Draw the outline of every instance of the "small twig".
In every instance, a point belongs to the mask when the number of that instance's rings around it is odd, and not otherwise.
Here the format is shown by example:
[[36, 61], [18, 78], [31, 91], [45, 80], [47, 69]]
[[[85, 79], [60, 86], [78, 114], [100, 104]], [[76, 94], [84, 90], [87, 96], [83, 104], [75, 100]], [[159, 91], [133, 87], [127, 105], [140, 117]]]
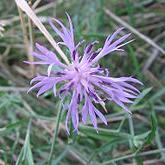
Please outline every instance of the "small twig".
[[105, 8], [104, 11], [105, 9], [105, 13], [117, 22], [121, 24], [123, 26], [127, 28], [133, 33], [137, 35], [138, 37], [142, 39], [149, 44], [157, 49], [163, 54], [165, 55], [165, 50], [161, 48], [158, 44], [153, 41], [153, 40], [141, 33], [133, 27], [124, 21], [116, 15], [109, 10]]

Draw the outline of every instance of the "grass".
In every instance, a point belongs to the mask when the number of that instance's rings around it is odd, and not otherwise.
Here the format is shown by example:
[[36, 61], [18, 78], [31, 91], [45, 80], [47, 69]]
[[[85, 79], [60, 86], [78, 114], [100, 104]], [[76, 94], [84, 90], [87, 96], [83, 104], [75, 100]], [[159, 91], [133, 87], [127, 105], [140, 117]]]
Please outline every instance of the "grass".
[[[165, 3], [159, 0], [155, 1], [126, 0], [122, 1], [112, 0], [113, 1], [97, 0], [92, 1], [86, 0], [59, 1], [61, 0], [47, 2], [44, 0], [37, 5], [37, 15], [44, 20], [51, 16], [56, 16], [66, 22], [65, 10], [71, 15], [76, 29], [76, 41], [84, 39], [90, 41], [95, 40], [99, 40], [101, 46], [107, 35], [113, 32], [115, 28], [123, 26], [119, 22], [117, 23], [114, 18], [106, 14], [104, 8], [109, 9], [116, 15], [137, 31], [143, 34], [152, 41], [148, 42], [140, 36], [132, 34], [132, 38], [136, 40], [125, 47], [127, 53], [117, 54], [115, 53], [111, 56], [107, 56], [101, 60], [101, 64], [109, 69], [112, 76], [133, 75], [142, 81], [144, 85], [141, 89], [142, 92], [140, 96], [130, 107], [133, 113], [131, 117], [114, 104], [107, 103], [108, 114], [105, 114], [109, 124], [106, 128], [99, 120], [99, 134], [91, 127], [90, 123], [86, 126], [82, 125], [80, 126], [78, 135], [74, 134], [67, 136], [64, 124], [65, 118], [63, 114], [59, 126], [59, 135], [55, 134], [55, 144], [52, 156], [52, 164], [139, 164], [165, 164], [165, 142], [163, 137], [165, 136], [165, 86], [164, 55], [152, 43], [156, 43], [161, 49], [165, 49], [164, 28], [165, 15], [164, 11], [165, 7]], [[52, 93], [47, 93], [37, 99], [34, 93], [28, 94], [26, 93], [31, 77], [31, 69], [21, 61], [28, 59], [28, 54], [25, 48], [24, 39], [17, 9], [14, 1], [11, 1], [9, 6], [7, 1], [0, 0], [0, 33], [4, 34], [0, 38], [0, 164], [39, 164], [37, 165], [47, 164], [50, 153], [58, 111], [58, 99], [53, 97]], [[37, 42], [45, 43], [49, 48], [51, 46], [38, 29], [32, 23], [32, 29], [30, 29], [30, 43]], [[47, 24], [45, 24], [50, 33], [55, 37], [56, 36]], [[25, 22], [27, 27], [29, 27], [28, 19], [25, 15]], [[38, 66], [35, 71], [40, 72], [44, 69]], [[151, 62], [148, 66], [149, 59]], [[126, 28], [125, 31], [130, 31]]]

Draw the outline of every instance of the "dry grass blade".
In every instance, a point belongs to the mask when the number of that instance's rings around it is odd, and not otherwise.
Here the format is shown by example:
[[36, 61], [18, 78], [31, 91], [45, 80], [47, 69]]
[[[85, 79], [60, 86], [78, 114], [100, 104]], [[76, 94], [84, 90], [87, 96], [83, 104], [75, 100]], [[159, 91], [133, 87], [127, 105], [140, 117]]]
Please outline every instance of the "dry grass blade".
[[149, 79], [151, 83], [154, 87], [161, 88], [163, 87], [163, 85], [159, 79], [151, 72], [149, 70], [145, 70], [143, 73], [148, 79], [148, 81]]
[[[150, 68], [150, 67], [155, 60], [160, 54], [159, 50], [154, 48], [153, 48], [151, 53], [146, 52], [148, 53], [146, 54], [149, 54], [149, 58], [147, 59], [143, 68], [143, 71], [145, 71]], [[157, 41], [161, 39], [162, 37], [163, 39], [165, 35], [165, 31], [159, 35], [155, 37], [154, 41]]]
[[33, 5], [32, 8], [34, 9], [38, 6], [41, 1], [42, 0], [36, 0]]
[[3, 37], [3, 33], [5, 30], [3, 27], [3, 23], [2, 26], [0, 22], [0, 36]]
[[163, 49], [151, 39], [143, 34], [141, 33], [133, 27], [131, 26], [116, 15], [109, 10], [105, 8], [104, 11], [105, 9], [105, 13], [117, 22], [121, 24], [123, 26], [129, 29], [129, 30], [140, 38], [143, 39], [143, 40], [157, 49], [162, 53], [165, 55], [165, 50]]
[[146, 60], [146, 62], [143, 68], [143, 70], [144, 72], [149, 69], [155, 59], [159, 54], [159, 51], [157, 49], [153, 49], [151, 54], [153, 55], [149, 56], [151, 57], [147, 59], [149, 60]]
[[68, 59], [61, 49], [50, 34], [42, 23], [31, 8], [29, 6], [25, 0], [15, 0], [16, 3], [19, 8], [21, 8], [21, 10], [23, 10], [31, 19], [34, 23], [44, 35], [51, 44], [63, 59], [67, 64], [69, 64], [69, 60]]
[[[35, 61], [34, 60], [33, 56], [31, 55], [32, 51], [31, 46], [32, 48], [32, 46], [29, 41], [28, 36], [28, 34], [25, 23], [22, 11], [21, 11], [19, 7], [18, 10], [20, 18], [21, 24], [23, 35], [24, 41], [24, 45], [27, 52], [28, 60], [31, 62]], [[34, 75], [34, 71], [35, 69], [34, 65], [30, 65], [30, 69], [32, 77]]]
[[28, 92], [26, 91], [30, 88], [28, 87], [0, 87], [0, 91], [3, 92]]

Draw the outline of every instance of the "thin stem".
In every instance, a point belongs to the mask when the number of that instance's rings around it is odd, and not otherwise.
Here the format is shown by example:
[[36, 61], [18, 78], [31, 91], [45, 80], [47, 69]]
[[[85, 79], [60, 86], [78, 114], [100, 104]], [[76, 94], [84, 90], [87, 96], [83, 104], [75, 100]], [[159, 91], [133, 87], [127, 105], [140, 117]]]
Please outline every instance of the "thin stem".
[[[135, 135], [134, 131], [133, 120], [132, 121], [132, 116], [128, 116], [128, 120], [129, 124], [130, 133], [133, 137]], [[130, 142], [130, 148], [133, 148], [133, 143], [131, 139]]]
[[[130, 132], [132, 136], [133, 138], [135, 134], [134, 132], [134, 128], [133, 123], [132, 116], [128, 115], [128, 119]], [[130, 139], [129, 142], [130, 149], [133, 149], [134, 144], [133, 143], [132, 139]], [[135, 159], [134, 158], [132, 163], [134, 164], [135, 163]]]
[[48, 161], [48, 165], [51, 165], [53, 154], [55, 146], [57, 139], [59, 127], [62, 113], [61, 102], [60, 104], [57, 116], [56, 121], [56, 126], [54, 132], [53, 140], [50, 153]]
[[119, 126], [117, 130], [119, 132], [120, 132], [123, 126], [126, 119], [126, 117], [123, 117], [122, 121], [121, 121]]
[[[32, 63], [34, 61], [34, 57], [31, 55], [30, 54], [33, 52], [34, 42], [33, 43], [34, 39], [32, 27], [32, 23], [30, 19], [31, 18], [28, 18], [28, 22], [29, 34], [30, 43], [29, 46], [29, 58]], [[31, 65], [31, 71], [32, 77], [35, 73], [35, 65]], [[30, 6], [32, 6], [32, 0], [30, 0], [28, 1]]]

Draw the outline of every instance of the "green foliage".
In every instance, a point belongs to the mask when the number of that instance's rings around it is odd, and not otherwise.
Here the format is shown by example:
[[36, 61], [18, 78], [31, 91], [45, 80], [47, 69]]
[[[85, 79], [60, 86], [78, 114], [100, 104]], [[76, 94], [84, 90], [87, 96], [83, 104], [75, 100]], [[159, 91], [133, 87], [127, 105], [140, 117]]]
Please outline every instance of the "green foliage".
[[23, 165], [21, 164], [26, 165], [34, 165], [34, 163], [31, 149], [30, 142], [30, 133], [31, 121], [29, 121], [29, 125], [28, 125], [26, 137], [23, 148], [22, 149], [19, 155], [17, 160], [16, 165]]
[[[65, 116], [62, 117], [59, 129], [56, 133], [52, 160], [52, 164], [114, 164], [134, 164], [135, 161], [138, 165], [144, 164], [149, 160], [157, 161], [154, 164], [165, 164], [165, 144], [163, 138], [165, 134], [165, 118], [164, 114], [165, 110], [165, 93], [164, 82], [165, 84], [164, 58], [160, 53], [156, 53], [155, 49], [142, 40], [132, 34], [132, 38], [136, 40], [124, 48], [126, 53], [118, 53], [114, 52], [111, 56], [107, 56], [101, 60], [101, 65], [109, 69], [110, 75], [114, 77], [132, 75], [141, 80], [144, 84], [138, 97], [130, 107], [133, 114], [130, 116], [114, 104], [110, 102], [105, 105], [109, 113], [105, 113], [100, 109], [105, 115], [108, 121], [108, 127], [104, 126], [99, 120], [98, 129], [98, 134], [89, 123], [85, 126], [80, 124], [78, 135], [72, 132], [70, 136], [66, 134], [64, 122], [65, 122]], [[28, 66], [21, 62], [27, 58], [27, 54], [24, 43], [23, 35], [16, 6], [14, 1], [0, 0], [0, 33], [4, 34], [0, 38], [0, 164], [6, 164], [29, 165], [37, 164], [42, 165], [47, 164], [47, 162], [52, 144], [53, 131], [57, 117], [59, 105], [58, 99], [53, 97], [51, 92], [37, 98], [32, 94], [27, 94], [26, 91], [20, 91], [18, 87], [29, 87], [30, 70]], [[152, 1], [128, 0], [121, 1], [113, 0], [96, 0], [92, 1], [88, 0], [81, 0], [63, 1], [59, 0], [50, 2], [43, 0], [37, 7], [38, 16], [44, 21], [49, 17], [55, 15], [66, 22], [66, 18], [64, 12], [66, 11], [72, 16], [75, 27], [76, 41], [84, 39], [89, 41], [100, 40], [98, 47], [102, 46], [107, 35], [122, 25], [117, 24], [113, 19], [105, 14], [104, 8], [109, 9], [139, 31], [151, 38], [155, 42], [165, 48], [164, 26], [163, 22], [165, 17], [164, 6], [163, 0]], [[39, 42], [44, 43], [49, 47], [48, 43], [38, 29], [33, 26], [33, 34], [34, 42]], [[45, 24], [55, 39], [57, 36], [45, 22]], [[154, 59], [149, 67], [145, 69], [153, 57]], [[42, 68], [37, 67], [38, 72], [42, 72]], [[28, 22], [26, 16], [24, 21]], [[125, 29], [125, 32], [129, 30]]]

